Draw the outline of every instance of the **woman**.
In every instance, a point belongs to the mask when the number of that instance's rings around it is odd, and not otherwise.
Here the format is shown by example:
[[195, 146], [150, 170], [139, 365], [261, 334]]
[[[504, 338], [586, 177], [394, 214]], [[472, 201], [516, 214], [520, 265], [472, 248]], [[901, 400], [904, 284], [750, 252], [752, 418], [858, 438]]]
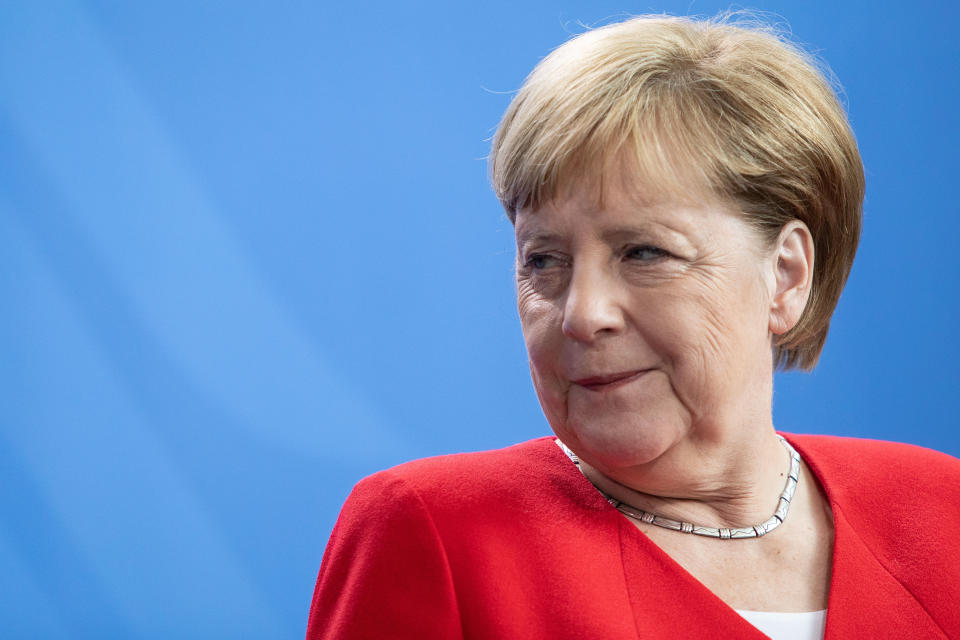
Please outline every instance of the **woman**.
[[648, 637], [779, 638], [960, 638], [960, 460], [911, 446], [817, 436], [777, 435], [771, 418], [774, 367], [814, 367], [857, 246], [864, 186], [860, 158], [844, 114], [825, 80], [800, 51], [761, 30], [678, 18], [640, 17], [583, 34], [554, 51], [536, 68], [508, 108], [492, 144], [493, 184], [516, 230], [518, 307], [536, 392], [555, 435], [498, 451], [421, 460], [376, 474], [356, 485], [333, 531], [320, 572], [308, 629], [308, 638], [625, 638]]

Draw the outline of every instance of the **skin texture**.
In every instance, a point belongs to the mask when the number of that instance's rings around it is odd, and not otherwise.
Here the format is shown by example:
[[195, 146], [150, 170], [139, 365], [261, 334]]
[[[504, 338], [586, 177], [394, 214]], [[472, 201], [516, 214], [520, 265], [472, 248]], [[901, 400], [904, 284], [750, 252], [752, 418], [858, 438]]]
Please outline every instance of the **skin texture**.
[[[772, 341], [797, 323], [808, 298], [813, 269], [813, 244], [808, 229], [797, 220], [786, 225], [772, 247], [763, 243], [735, 206], [702, 189], [680, 196], [651, 191], [626, 168], [606, 173], [601, 183], [573, 180], [557, 197], [537, 208], [516, 211], [518, 308], [537, 395], [554, 432], [584, 461], [583, 470], [596, 486], [638, 507], [664, 516], [711, 526], [749, 526], [769, 518], [783, 485], [789, 458], [775, 436], [772, 420]], [[806, 482], [786, 524], [768, 537], [746, 544], [698, 539], [637, 524], [720, 596], [743, 608], [797, 611], [797, 593], [805, 593], [800, 611], [825, 605], [829, 569], [831, 521], [825, 501], [815, 485]], [[767, 570], [775, 572], [786, 557], [811, 567], [809, 582], [794, 586], [787, 608], [780, 606], [775, 585], [766, 600], [744, 599], [745, 585]], [[711, 560], [703, 561], [703, 551], [720, 543]], [[749, 572], [730, 571], [742, 561], [751, 563]]]

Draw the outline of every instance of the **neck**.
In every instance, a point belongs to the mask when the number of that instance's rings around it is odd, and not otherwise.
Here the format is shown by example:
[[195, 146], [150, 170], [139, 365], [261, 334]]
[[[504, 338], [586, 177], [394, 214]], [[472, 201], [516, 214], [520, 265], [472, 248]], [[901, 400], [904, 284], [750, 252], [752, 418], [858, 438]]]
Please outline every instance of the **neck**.
[[754, 525], [769, 518], [783, 489], [789, 468], [790, 458], [771, 426], [751, 438], [744, 438], [736, 442], [692, 442], [680, 444], [659, 458], [641, 466], [622, 470], [601, 470], [581, 460], [581, 469], [589, 480], [603, 492], [634, 507], [669, 518], [714, 527], [738, 527]]

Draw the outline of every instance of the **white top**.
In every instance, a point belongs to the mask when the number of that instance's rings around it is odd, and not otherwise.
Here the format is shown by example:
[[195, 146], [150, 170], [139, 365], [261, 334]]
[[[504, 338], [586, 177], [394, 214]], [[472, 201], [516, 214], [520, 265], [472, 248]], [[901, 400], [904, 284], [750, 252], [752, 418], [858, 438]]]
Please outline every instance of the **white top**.
[[773, 640], [823, 640], [827, 610], [808, 612], [775, 612], [736, 610], [745, 619]]

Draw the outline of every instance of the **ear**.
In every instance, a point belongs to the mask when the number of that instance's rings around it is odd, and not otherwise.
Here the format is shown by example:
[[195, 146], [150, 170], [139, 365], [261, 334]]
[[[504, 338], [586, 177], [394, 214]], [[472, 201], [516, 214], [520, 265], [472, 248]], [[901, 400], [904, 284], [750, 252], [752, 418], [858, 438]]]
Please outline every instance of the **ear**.
[[809, 298], [811, 289], [814, 265], [814, 243], [809, 229], [802, 221], [792, 220], [782, 228], [772, 252], [774, 280], [775, 284], [771, 301], [769, 327], [771, 334], [782, 335], [791, 330], [799, 321]]

